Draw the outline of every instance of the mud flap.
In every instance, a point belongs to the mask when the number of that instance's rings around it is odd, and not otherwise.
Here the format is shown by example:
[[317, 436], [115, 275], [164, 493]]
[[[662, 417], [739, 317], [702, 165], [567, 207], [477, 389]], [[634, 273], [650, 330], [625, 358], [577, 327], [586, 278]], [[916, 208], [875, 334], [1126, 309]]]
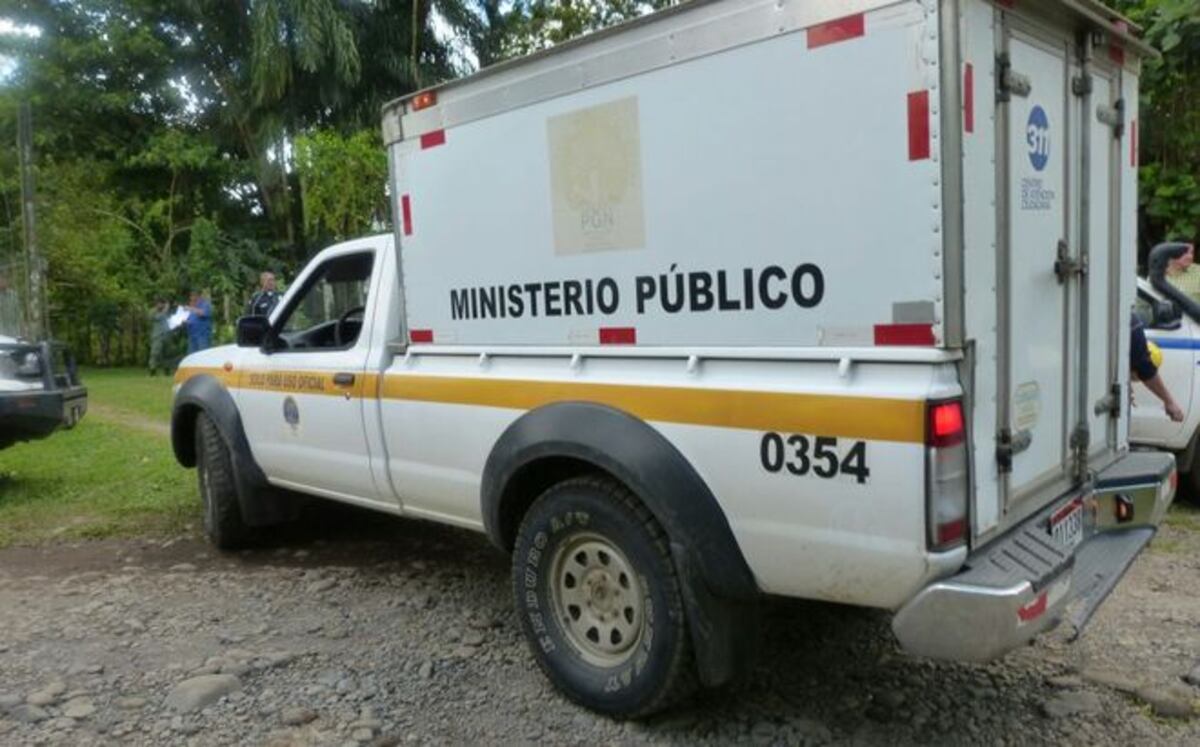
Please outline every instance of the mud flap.
[[719, 687], [744, 677], [754, 665], [758, 648], [760, 617], [758, 600], [730, 600], [713, 594], [686, 548], [679, 543], [671, 542], [671, 550], [682, 589], [700, 682], [707, 687]]

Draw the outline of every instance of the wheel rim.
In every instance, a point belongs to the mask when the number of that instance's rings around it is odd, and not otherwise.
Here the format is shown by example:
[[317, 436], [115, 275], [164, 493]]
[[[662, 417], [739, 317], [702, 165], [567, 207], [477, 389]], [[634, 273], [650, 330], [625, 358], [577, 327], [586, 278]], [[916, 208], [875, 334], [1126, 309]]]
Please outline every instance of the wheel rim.
[[606, 539], [596, 534], [580, 533], [570, 537], [559, 547], [552, 564], [551, 583], [556, 614], [568, 639], [586, 661], [600, 667], [612, 667], [624, 662], [632, 655], [643, 636], [645, 627], [644, 598], [640, 581], [632, 565], [621, 551]]

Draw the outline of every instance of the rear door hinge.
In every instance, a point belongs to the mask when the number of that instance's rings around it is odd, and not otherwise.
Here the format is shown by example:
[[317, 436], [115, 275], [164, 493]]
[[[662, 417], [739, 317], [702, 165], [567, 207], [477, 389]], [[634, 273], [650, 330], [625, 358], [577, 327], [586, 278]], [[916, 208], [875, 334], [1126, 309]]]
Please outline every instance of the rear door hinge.
[[1090, 430], [1086, 424], [1079, 424], [1072, 432], [1069, 440], [1072, 456], [1073, 476], [1077, 485], [1086, 479], [1088, 470], [1088, 447], [1090, 443]]
[[1013, 94], [1025, 98], [1032, 92], [1032, 83], [1029, 77], [1013, 70], [1011, 60], [1007, 52], [998, 55], [996, 63], [997, 75], [997, 86], [996, 99], [997, 103], [1010, 101]]
[[1089, 74], [1082, 74], [1072, 78], [1072, 91], [1074, 95], [1082, 97], [1092, 93], [1094, 86], [1094, 78]]
[[1070, 256], [1069, 248], [1065, 240], [1060, 240], [1058, 244], [1054, 270], [1060, 285], [1066, 283], [1068, 279], [1075, 276], [1084, 277], [1089, 272], [1086, 257], [1077, 259]]

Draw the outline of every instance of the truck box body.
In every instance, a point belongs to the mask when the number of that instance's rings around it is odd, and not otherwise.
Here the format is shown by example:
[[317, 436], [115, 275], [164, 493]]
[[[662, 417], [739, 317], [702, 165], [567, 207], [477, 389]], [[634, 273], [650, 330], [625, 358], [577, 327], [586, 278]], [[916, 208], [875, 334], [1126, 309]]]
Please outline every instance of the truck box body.
[[[785, 14], [770, 3], [717, 3], [556, 55], [439, 92], [438, 108], [410, 115], [438, 129], [409, 136], [395, 146], [398, 192], [409, 206], [402, 240], [410, 327], [431, 330], [436, 344], [600, 345], [603, 330], [622, 329], [640, 346], [804, 347], [874, 345], [876, 326], [924, 322], [926, 336], [942, 332], [940, 169], [932, 153], [939, 121], [929, 114], [929, 88], [937, 85], [936, 49], [925, 43], [932, 20], [918, 3], [856, 3], [883, 7], [859, 17], [870, 29], [857, 39], [824, 43], [818, 31], [776, 34], [767, 21], [803, 28], [826, 20], [837, 3], [808, 2]], [[508, 101], [527, 88], [558, 89], [560, 94], [509, 108]], [[613, 81], [578, 89], [589, 76]], [[453, 202], [426, 197], [453, 192]]]

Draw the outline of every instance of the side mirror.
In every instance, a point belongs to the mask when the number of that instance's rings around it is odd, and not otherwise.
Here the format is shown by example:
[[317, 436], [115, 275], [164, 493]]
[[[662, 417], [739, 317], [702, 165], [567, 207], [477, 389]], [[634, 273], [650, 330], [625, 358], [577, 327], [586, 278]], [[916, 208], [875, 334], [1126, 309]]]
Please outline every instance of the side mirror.
[[1172, 330], [1181, 327], [1181, 312], [1175, 305], [1169, 301], [1155, 301], [1153, 305], [1153, 320], [1150, 326], [1156, 329]]
[[236, 344], [240, 347], [258, 348], [262, 347], [268, 336], [270, 329], [270, 323], [267, 316], [245, 316], [237, 319], [236, 332]]

